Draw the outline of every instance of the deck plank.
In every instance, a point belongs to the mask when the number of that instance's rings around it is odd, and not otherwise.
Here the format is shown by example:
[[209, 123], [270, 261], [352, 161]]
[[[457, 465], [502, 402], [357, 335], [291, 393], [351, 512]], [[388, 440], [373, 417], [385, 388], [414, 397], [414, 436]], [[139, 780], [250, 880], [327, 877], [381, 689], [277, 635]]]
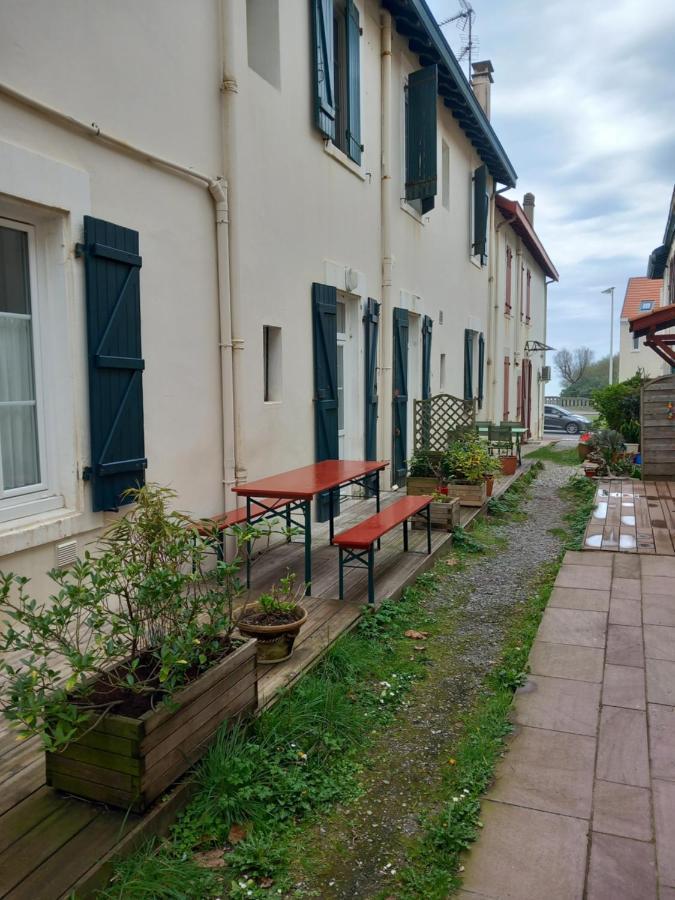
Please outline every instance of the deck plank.
[[672, 495], [675, 491], [675, 481], [643, 481], [632, 479], [598, 479], [594, 509], [589, 520], [584, 537], [584, 549], [597, 549], [645, 554], [675, 555], [675, 499]]

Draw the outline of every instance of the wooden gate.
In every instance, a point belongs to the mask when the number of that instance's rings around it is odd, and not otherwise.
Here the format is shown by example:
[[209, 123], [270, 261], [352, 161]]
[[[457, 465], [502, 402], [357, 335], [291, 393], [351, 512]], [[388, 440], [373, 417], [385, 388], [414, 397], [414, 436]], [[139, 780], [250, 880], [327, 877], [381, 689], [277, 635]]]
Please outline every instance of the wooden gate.
[[641, 434], [642, 476], [643, 480], [675, 479], [675, 373], [644, 383], [641, 392]]

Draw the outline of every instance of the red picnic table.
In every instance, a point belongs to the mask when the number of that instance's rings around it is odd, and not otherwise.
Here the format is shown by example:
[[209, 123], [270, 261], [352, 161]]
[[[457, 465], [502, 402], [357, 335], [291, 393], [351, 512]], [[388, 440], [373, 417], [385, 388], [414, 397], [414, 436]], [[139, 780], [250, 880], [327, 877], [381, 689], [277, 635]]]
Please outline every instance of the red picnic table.
[[[254, 497], [256, 507], [266, 510], [271, 514], [276, 513], [273, 504], [268, 505], [259, 498], [286, 498], [289, 502], [286, 512], [287, 525], [294, 524], [304, 535], [306, 595], [311, 595], [312, 562], [311, 557], [311, 501], [319, 494], [328, 492], [329, 506], [329, 538], [332, 545], [334, 534], [334, 489], [353, 484], [358, 484], [374, 492], [376, 500], [376, 510], [380, 512], [380, 489], [379, 474], [389, 463], [385, 461], [326, 460], [234, 487], [233, 492], [246, 498], [248, 523], [253, 517], [260, 518], [260, 513], [252, 517], [252, 502]], [[251, 552], [247, 556], [247, 587], [250, 587]], [[294, 519], [292, 514], [299, 510], [304, 514], [301, 521]]]

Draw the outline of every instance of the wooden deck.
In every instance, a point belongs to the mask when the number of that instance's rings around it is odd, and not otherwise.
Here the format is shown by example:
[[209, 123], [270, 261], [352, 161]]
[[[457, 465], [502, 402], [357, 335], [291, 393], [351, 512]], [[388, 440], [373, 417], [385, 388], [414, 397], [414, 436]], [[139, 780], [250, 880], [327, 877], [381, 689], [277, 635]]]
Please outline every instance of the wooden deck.
[[[44, 785], [44, 758], [36, 738], [19, 744], [5, 723], [0, 723], [0, 897], [15, 900], [54, 900], [61, 897], [86, 897], [109, 879], [116, 859], [133, 851], [151, 836], [164, 834], [181, 809], [190, 801], [194, 788], [189, 779], [177, 786], [143, 816], [131, 815], [61, 794]], [[313, 526], [313, 596], [305, 600], [309, 616], [297, 640], [293, 656], [288, 661], [269, 667], [259, 680], [259, 708], [271, 705], [279, 691], [290, 685], [317, 662], [332, 642], [356, 624], [367, 596], [366, 570], [347, 570], [345, 581], [345, 602], [338, 601], [338, 570], [336, 549], [328, 545], [328, 526], [323, 524]], [[402, 552], [402, 530], [398, 528], [382, 539], [382, 546], [376, 557], [375, 578], [376, 604], [385, 598], [396, 598], [450, 546], [451, 535], [438, 531], [432, 532], [432, 552]], [[255, 597], [291, 568], [301, 580], [304, 570], [304, 545], [295, 542], [275, 548], [253, 564], [251, 596]], [[374, 500], [345, 500], [335, 529], [343, 530], [375, 512]], [[425, 550], [426, 531], [410, 530], [410, 551]], [[497, 479], [494, 496], [502, 494], [528, 467], [527, 462], [514, 477]], [[462, 508], [462, 524], [466, 527], [485, 512], [482, 508]], [[396, 492], [382, 494], [383, 506], [397, 499]]]
[[675, 555], [675, 481], [644, 481], [612, 478], [599, 480], [595, 500], [595, 507], [585, 533], [584, 549], [614, 551], [643, 554]]

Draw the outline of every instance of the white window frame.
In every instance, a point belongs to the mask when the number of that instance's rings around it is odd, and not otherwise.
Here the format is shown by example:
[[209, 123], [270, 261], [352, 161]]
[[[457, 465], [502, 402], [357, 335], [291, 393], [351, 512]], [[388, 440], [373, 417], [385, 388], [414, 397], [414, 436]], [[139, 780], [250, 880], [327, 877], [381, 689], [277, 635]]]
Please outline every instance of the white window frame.
[[[46, 452], [47, 436], [45, 411], [46, 407], [42, 361], [42, 344], [39, 283], [38, 277], [36, 229], [34, 225], [14, 219], [4, 217], [0, 218], [0, 226], [27, 234], [29, 283], [31, 303], [31, 331], [33, 358], [33, 373], [35, 389], [36, 419], [40, 481], [34, 484], [5, 490], [0, 477], [0, 522], [4, 522], [63, 506], [62, 498], [50, 490], [49, 460]], [[0, 457], [0, 472], [2, 463]]]

